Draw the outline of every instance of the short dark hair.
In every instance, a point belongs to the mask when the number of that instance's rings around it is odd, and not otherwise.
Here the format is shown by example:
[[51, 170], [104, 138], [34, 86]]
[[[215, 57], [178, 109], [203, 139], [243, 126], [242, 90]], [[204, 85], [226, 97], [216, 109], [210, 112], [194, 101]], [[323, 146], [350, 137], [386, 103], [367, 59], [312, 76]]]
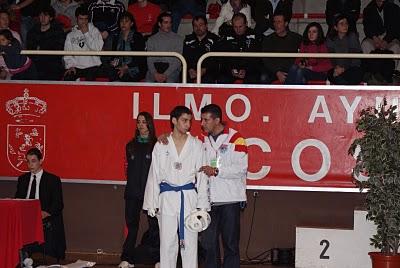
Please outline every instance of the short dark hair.
[[8, 29], [2, 29], [4, 30], [0, 30], [0, 35], [4, 36], [7, 40], [12, 41], [14, 38], [10, 30]]
[[312, 27], [316, 27], [318, 32], [317, 38], [315, 42], [316, 45], [320, 45], [324, 43], [325, 39], [324, 32], [322, 27], [321, 24], [320, 24], [316, 22], [310, 22], [306, 27], [303, 33], [303, 44], [308, 45], [311, 43], [311, 42], [308, 37], [308, 32]]
[[80, 15], [85, 16], [89, 16], [89, 13], [87, 5], [82, 5], [78, 7], [75, 11], [75, 16], [78, 17]]
[[193, 25], [195, 21], [202, 20], [203, 20], [205, 24], [209, 24], [208, 23], [207, 19], [205, 15], [197, 15], [193, 17], [192, 21], [192, 25]]
[[157, 18], [157, 22], [160, 23], [162, 23], [164, 17], [170, 17], [172, 21], [172, 16], [171, 12], [167, 11], [164, 11], [166, 12], [162, 12]]
[[278, 16], [283, 16], [284, 20], [284, 22], [289, 22], [289, 20], [290, 20], [288, 15], [287, 13], [282, 11], [283, 10], [277, 10], [273, 15], [273, 17]]
[[218, 105], [214, 104], [209, 104], [205, 106], [201, 109], [201, 114], [208, 113], [212, 114], [211, 115], [214, 119], [219, 118], [222, 123], [222, 111], [220, 107]]
[[43, 13], [43, 14], [47, 15], [52, 18], [56, 17], [55, 16], [55, 11], [53, 7], [51, 6], [42, 6], [39, 10], [39, 14]]
[[10, 14], [8, 10], [4, 8], [0, 8], [0, 14], [8, 14], [6, 15], [10, 16]]
[[39, 160], [43, 159], [43, 155], [41, 151], [38, 148], [34, 147], [30, 149], [29, 149], [26, 154], [26, 156], [30, 155], [33, 156], [33, 155], [37, 156], [38, 160]]
[[174, 124], [173, 126], [172, 120], [174, 117], [177, 121], [183, 114], [187, 114], [191, 115], [193, 114], [191, 110], [185, 106], [177, 106], [171, 111], [170, 116], [170, 124], [172, 131], [174, 128]]
[[247, 27], [247, 19], [245, 15], [246, 14], [244, 14], [240, 12], [238, 13], [237, 13], [233, 15], [231, 21], [233, 25], [233, 21], [239, 18], [243, 19], [244, 23]]

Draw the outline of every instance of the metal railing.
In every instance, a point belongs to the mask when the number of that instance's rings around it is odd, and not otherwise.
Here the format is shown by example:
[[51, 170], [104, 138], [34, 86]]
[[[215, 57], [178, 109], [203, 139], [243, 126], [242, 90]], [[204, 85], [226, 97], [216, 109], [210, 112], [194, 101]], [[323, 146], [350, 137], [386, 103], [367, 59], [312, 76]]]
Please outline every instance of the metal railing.
[[142, 57], [149, 56], [174, 57], [178, 58], [182, 64], [182, 83], [187, 83], [187, 63], [184, 57], [180, 54], [176, 52], [172, 52], [140, 51], [67, 51], [45, 50], [22, 50], [20, 54], [29, 55], [58, 55], [65, 56], [63, 55], [80, 56], [144, 56]]
[[197, 84], [201, 84], [201, 66], [203, 62], [206, 58], [213, 57], [251, 57], [274, 58], [342, 58], [340, 59], [347, 58], [372, 59], [400, 59], [400, 54], [373, 54], [351, 53], [277, 53], [255, 52], [208, 52], [200, 57], [197, 63]]

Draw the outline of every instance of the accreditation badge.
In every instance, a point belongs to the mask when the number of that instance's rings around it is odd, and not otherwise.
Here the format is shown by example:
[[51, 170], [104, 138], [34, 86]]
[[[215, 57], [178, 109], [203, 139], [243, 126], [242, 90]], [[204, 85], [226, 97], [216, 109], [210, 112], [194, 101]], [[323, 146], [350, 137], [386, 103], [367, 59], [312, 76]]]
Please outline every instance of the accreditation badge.
[[173, 164], [175, 169], [177, 170], [181, 170], [182, 168], [182, 163], [180, 162], [174, 162], [174, 164]]
[[211, 167], [216, 168], [217, 166], [217, 159], [211, 159], [210, 164]]

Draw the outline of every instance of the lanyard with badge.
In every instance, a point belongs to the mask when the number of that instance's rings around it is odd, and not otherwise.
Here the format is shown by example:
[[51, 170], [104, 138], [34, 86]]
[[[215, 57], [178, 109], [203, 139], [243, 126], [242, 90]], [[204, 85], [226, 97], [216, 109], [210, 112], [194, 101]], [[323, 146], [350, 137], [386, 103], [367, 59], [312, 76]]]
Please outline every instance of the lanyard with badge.
[[[215, 154], [211, 159], [210, 162], [210, 166], [214, 168], [218, 168], [218, 170], [221, 166], [221, 157], [219, 153], [224, 153], [227, 151], [228, 147], [225, 143], [229, 137], [228, 135], [225, 139], [217, 149], [214, 148], [213, 143], [210, 137], [208, 137], [211, 147], [213, 150]], [[213, 142], [216, 143], [216, 141]]]

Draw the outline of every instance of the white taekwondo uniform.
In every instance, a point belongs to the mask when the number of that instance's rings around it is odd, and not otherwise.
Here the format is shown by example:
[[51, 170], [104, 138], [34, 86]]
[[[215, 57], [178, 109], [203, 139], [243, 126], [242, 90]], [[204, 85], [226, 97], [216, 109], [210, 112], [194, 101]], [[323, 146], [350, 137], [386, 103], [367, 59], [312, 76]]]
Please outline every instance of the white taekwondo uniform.
[[[163, 268], [176, 268], [178, 249], [178, 235], [177, 231], [181, 220], [198, 208], [210, 210], [210, 204], [208, 194], [208, 177], [202, 172], [197, 172], [203, 164], [204, 149], [201, 141], [189, 134], [180, 155], [178, 155], [173, 138], [169, 136], [167, 145], [157, 143], [154, 148], [152, 155], [152, 161], [146, 186], [143, 206], [143, 210], [159, 209], [158, 217], [160, 230], [160, 266]], [[184, 230], [184, 248], [181, 249], [182, 262], [183, 268], [198, 268], [197, 253], [198, 233], [189, 231], [186, 227], [179, 229], [180, 237]], [[197, 188], [178, 191], [169, 190], [162, 192], [162, 184], [174, 187], [188, 185], [192, 182]], [[183, 192], [184, 201], [183, 218], [180, 218], [181, 202], [181, 196]]]

